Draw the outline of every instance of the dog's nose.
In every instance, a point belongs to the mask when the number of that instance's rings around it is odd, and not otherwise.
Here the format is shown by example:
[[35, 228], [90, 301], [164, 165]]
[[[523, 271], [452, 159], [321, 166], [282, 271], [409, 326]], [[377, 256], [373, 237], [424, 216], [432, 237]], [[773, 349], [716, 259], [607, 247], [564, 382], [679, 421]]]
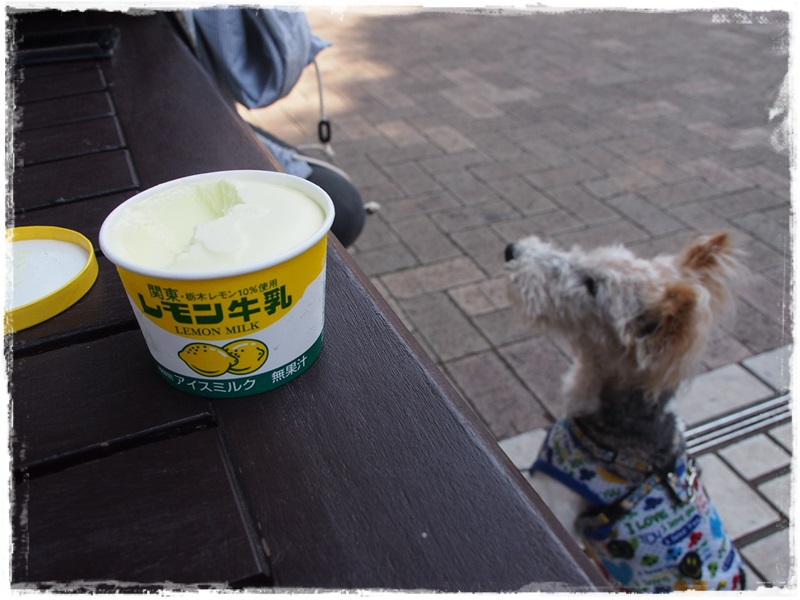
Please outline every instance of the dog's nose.
[[505, 260], [510, 261], [514, 259], [517, 255], [515, 245], [512, 243], [506, 246], [505, 251]]

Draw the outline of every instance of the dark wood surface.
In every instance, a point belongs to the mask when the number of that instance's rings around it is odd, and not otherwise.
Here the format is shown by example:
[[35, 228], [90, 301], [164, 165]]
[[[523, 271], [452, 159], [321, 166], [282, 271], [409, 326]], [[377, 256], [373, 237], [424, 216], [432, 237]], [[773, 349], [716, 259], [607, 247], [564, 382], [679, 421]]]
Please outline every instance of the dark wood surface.
[[[13, 350], [11, 381], [14, 488], [12, 580], [16, 586], [78, 585], [93, 590], [150, 586], [196, 585], [504, 591], [565, 585], [587, 590], [603, 581], [564, 532], [461, 398], [427, 358], [335, 239], [329, 238], [325, 346], [319, 359], [304, 376], [267, 394], [240, 399], [206, 400], [176, 391], [159, 379], [112, 264], [100, 255], [100, 276], [90, 292], [66, 312], [7, 339]], [[136, 191], [186, 174], [227, 169], [277, 169], [277, 165], [218, 93], [164, 15], [135, 16], [112, 13], [49, 13], [18, 16], [17, 32], [110, 23], [120, 27], [120, 43], [113, 58], [24, 67], [14, 72], [17, 96], [13, 225], [59, 225], [83, 232], [96, 245], [100, 224], [113, 207]]]

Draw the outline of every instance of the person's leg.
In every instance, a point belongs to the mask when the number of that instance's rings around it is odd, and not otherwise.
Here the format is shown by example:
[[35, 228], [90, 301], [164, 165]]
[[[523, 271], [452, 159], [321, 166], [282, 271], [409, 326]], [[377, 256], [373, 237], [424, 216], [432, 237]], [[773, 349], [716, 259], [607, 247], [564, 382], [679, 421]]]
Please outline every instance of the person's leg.
[[[360, 234], [364, 226], [366, 213], [360, 193], [345, 173], [332, 165], [320, 160], [297, 154], [297, 149], [274, 135], [252, 124], [250, 125], [281, 162], [281, 158], [289, 158], [292, 163], [296, 165], [302, 164], [303, 171], [308, 166], [312, 172], [304, 177], [320, 187], [330, 196], [335, 208], [335, 217], [331, 230], [343, 246], [348, 247], [355, 241]], [[270, 142], [278, 146], [280, 151], [280, 156], [276, 153], [276, 149], [270, 146]]]
[[348, 247], [358, 238], [364, 226], [366, 212], [359, 192], [349, 180], [341, 174], [323, 164], [315, 163], [309, 163], [312, 169], [312, 174], [306, 178], [327, 192], [333, 202], [335, 210], [335, 216], [331, 230], [343, 246]]

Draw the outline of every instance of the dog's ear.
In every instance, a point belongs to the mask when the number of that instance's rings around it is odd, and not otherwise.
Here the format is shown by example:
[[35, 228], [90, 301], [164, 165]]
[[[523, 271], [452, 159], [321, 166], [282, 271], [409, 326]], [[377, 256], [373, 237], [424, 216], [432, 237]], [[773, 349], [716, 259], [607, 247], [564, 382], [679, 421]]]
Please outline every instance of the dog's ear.
[[733, 247], [729, 233], [724, 231], [712, 235], [700, 237], [685, 248], [681, 256], [681, 267], [686, 270], [694, 272], [702, 277], [716, 270], [724, 268], [726, 262], [733, 258]]
[[636, 321], [637, 332], [636, 351], [639, 367], [648, 373], [650, 388], [663, 390], [674, 389], [689, 375], [703, 346], [702, 341], [698, 338], [705, 329], [702, 325], [704, 311], [699, 310], [700, 299], [696, 287], [685, 281], [677, 281], [667, 286], [662, 295], [651, 302], [645, 312]]
[[723, 232], [701, 237], [688, 245], [678, 257], [678, 265], [684, 275], [698, 282], [710, 292], [710, 306], [716, 317], [721, 317], [731, 314], [732, 310], [734, 297], [733, 290], [734, 283], [744, 274], [744, 268], [738, 258], [739, 252], [735, 249], [729, 232]]
[[660, 338], [660, 345], [668, 341], [674, 341], [676, 337], [680, 336], [693, 327], [698, 299], [696, 290], [689, 284], [682, 282], [675, 282], [666, 287], [662, 296], [648, 306], [645, 312], [637, 318], [634, 325], [636, 337], [647, 338], [654, 336]]

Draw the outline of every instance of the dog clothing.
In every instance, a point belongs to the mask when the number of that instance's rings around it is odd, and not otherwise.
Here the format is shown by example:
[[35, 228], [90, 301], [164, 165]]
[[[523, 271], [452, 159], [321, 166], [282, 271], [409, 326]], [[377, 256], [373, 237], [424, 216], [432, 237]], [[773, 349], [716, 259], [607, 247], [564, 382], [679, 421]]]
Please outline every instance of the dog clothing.
[[[691, 589], [716, 590], [744, 589], [744, 575], [742, 559], [725, 530], [721, 519], [699, 479], [696, 464], [685, 452], [680, 452], [670, 473], [659, 472], [644, 461], [603, 448], [590, 439], [573, 418], [563, 418], [553, 425], [530, 472], [540, 471], [556, 479], [589, 501], [592, 506], [580, 519], [578, 523], [587, 552], [600, 567], [606, 577], [626, 591], [654, 593]], [[676, 448], [680, 448], [680, 440], [676, 440]]]

